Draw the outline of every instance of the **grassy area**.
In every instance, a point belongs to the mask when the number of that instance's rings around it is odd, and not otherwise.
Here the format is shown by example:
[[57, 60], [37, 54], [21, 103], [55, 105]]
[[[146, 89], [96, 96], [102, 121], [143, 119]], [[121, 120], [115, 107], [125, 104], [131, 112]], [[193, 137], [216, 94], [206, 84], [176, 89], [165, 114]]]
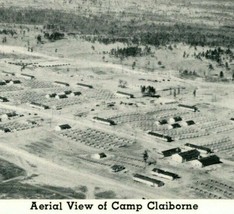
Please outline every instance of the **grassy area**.
[[25, 170], [15, 165], [4, 160], [0, 159], [0, 173], [2, 180], [7, 180], [15, 177], [22, 176], [26, 175], [26, 174]]
[[116, 196], [115, 192], [111, 191], [103, 191], [105, 192], [100, 192], [95, 194], [95, 198], [98, 199], [111, 199], [116, 198]]
[[31, 198], [38, 199], [42, 199], [40, 198], [47, 199], [64, 199], [71, 198], [80, 199], [84, 199], [86, 198], [85, 194], [80, 192], [76, 192], [69, 188], [56, 187], [50, 186], [34, 186], [17, 182], [9, 182], [4, 184], [0, 184], [0, 198], [3, 199], [13, 198], [16, 199], [33, 199]]

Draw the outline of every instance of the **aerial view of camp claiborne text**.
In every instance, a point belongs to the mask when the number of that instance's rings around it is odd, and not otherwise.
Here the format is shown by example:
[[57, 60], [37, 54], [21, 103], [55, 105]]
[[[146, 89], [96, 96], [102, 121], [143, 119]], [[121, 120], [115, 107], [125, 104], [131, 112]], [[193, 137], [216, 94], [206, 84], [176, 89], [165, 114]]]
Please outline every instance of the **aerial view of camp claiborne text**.
[[[211, 199], [217, 203], [234, 199], [234, 0], [228, 0], [81, 0], [0, 0], [0, 199], [30, 199], [26, 207], [35, 211], [41, 204], [49, 209], [55, 204], [73, 209], [84, 201], [98, 199], [106, 200], [113, 199], [107, 205], [121, 211], [119, 200], [135, 199], [136, 203], [130, 203], [130, 208], [140, 200], [148, 210], [160, 210], [160, 204], [169, 204], [183, 208], [199, 206], [190, 199]], [[63, 199], [79, 203], [71, 205]], [[192, 203], [176, 199], [189, 199]], [[39, 199], [46, 200], [42, 204]]]
[[[92, 210], [94, 206], [94, 204], [90, 203], [79, 203], [76, 201], [68, 201], [65, 203], [61, 202], [55, 203], [50, 202], [46, 204], [40, 203], [41, 202], [32, 201], [32, 204], [30, 210], [63, 210], [64, 208], [64, 204], [70, 210]], [[181, 210], [197, 210], [198, 208], [198, 204], [174, 204], [170, 201], [165, 203], [159, 203], [156, 201], [149, 201], [147, 204], [147, 208], [150, 210], [175, 210], [173, 209]], [[143, 209], [143, 204], [141, 203], [122, 203], [118, 201], [112, 201], [111, 206], [112, 210], [133, 210], [137, 212]], [[98, 210], [107, 210], [107, 202], [106, 200], [103, 204], [101, 202], [98, 206]]]

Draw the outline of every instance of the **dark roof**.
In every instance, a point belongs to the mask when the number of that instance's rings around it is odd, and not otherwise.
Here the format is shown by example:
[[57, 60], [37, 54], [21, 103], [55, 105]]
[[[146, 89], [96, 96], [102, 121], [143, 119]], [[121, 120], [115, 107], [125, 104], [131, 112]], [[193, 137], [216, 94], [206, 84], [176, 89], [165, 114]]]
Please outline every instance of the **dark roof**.
[[104, 153], [102, 152], [98, 154], [101, 158], [104, 158], [108, 156]]
[[18, 115], [14, 112], [8, 112], [10, 113], [6, 113], [6, 115], [9, 117], [13, 117]]
[[132, 98], [134, 97], [134, 95], [126, 92], [117, 91], [116, 93], [124, 95], [129, 96]]
[[0, 97], [0, 101], [1, 100], [4, 102], [8, 102], [8, 99], [4, 97]]
[[115, 165], [111, 166], [112, 171], [114, 172], [118, 172], [123, 170], [126, 168], [122, 165], [114, 164]]
[[22, 76], [31, 77], [31, 78], [35, 78], [35, 76], [27, 74], [21, 73]]
[[176, 121], [175, 122], [183, 121], [181, 120], [183, 119], [179, 116], [175, 117], [172, 118]]
[[194, 109], [192, 110], [197, 111], [197, 107], [194, 105], [190, 105], [180, 104], [177, 106], [182, 107], [190, 109]]
[[203, 146], [193, 144], [187, 143], [185, 145], [190, 147], [193, 148], [206, 151], [206, 152], [210, 153], [213, 151], [211, 149]]
[[58, 94], [54, 93], [50, 93], [52, 94], [48, 94], [50, 98], [51, 97], [54, 97]]
[[78, 92], [73, 92], [74, 95], [81, 95], [83, 93], [76, 91]]
[[219, 157], [215, 155], [211, 155], [213, 156], [210, 156], [199, 159], [199, 162], [201, 162], [203, 167], [215, 164], [221, 163], [223, 162], [221, 162]]
[[194, 105], [190, 105], [180, 104], [177, 106], [181, 107], [190, 108], [194, 108], [196, 106]]
[[6, 85], [6, 82], [4, 81], [0, 81], [0, 85]]
[[12, 131], [8, 128], [1, 126], [0, 125], [0, 130], [4, 131], [5, 132], [10, 132]]
[[138, 174], [136, 174], [132, 177], [137, 178], [151, 182], [158, 185], [162, 186], [165, 184], [161, 181], [150, 177], [148, 177], [144, 175]]
[[10, 80], [14, 83], [21, 83], [21, 81], [19, 80]]
[[64, 91], [64, 94], [71, 94], [73, 92], [70, 90], [66, 90], [68, 91]]
[[174, 128], [173, 129], [177, 128], [181, 128], [181, 125], [177, 123], [172, 124], [170, 125]]
[[93, 119], [104, 122], [107, 122], [111, 124], [111, 125], [115, 125], [115, 122], [112, 120], [98, 117], [93, 117]]
[[63, 124], [58, 126], [62, 129], [70, 129], [72, 127], [68, 124]]
[[147, 134], [158, 137], [159, 138], [167, 140], [167, 142], [169, 142], [173, 141], [171, 137], [169, 136], [158, 133], [156, 132], [150, 131], [148, 132], [147, 133]]
[[63, 98], [67, 98], [67, 95], [65, 94], [59, 94], [55, 96], [58, 96], [56, 97]]
[[65, 82], [58, 81], [54, 81], [54, 83], [61, 84], [67, 86], [69, 86], [69, 84]]
[[155, 168], [151, 171], [156, 172], [157, 172], [157, 173], [165, 175], [170, 176], [174, 179], [180, 178], [179, 177], [177, 174], [167, 171], [157, 168]]
[[162, 151], [162, 154], [165, 156], [163, 157], [168, 157], [174, 154], [182, 152], [181, 151], [181, 150], [178, 146], [177, 148], [173, 148], [168, 150]]
[[10, 75], [15, 76], [15, 73], [12, 72], [2, 71], [2, 73], [8, 74], [12, 74]]
[[161, 125], [167, 124], [168, 123], [166, 119], [162, 119], [158, 121], [160, 124]]
[[77, 83], [77, 85], [86, 87], [90, 88], [94, 88], [92, 87], [94, 86], [86, 84], [82, 83]]
[[192, 120], [188, 120], [187, 122], [186, 120], [187, 125], [190, 125], [188, 126], [193, 125], [196, 123]]
[[179, 153], [179, 154], [183, 159], [184, 160], [188, 161], [196, 159], [199, 157], [200, 153], [198, 150], [194, 149], [192, 150], [191, 150]]
[[45, 109], [49, 109], [49, 106], [42, 104], [34, 102], [32, 102], [29, 104], [36, 106], [43, 107]]
[[168, 91], [172, 89], [170, 88], [164, 88], [166, 89], [162, 89], [162, 91]]

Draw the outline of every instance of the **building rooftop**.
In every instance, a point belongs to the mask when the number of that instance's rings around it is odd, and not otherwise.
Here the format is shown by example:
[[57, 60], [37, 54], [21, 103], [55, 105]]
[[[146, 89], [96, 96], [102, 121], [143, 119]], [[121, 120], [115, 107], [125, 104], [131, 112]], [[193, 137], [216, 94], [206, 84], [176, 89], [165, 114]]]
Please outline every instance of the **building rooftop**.
[[171, 125], [173, 129], [177, 128], [181, 128], [181, 125], [177, 123], [173, 123], [175, 124], [171, 124]]
[[8, 117], [13, 117], [18, 115], [14, 112], [8, 112], [10, 113], [6, 113], [7, 118]]
[[151, 171], [154, 172], [156, 172], [160, 174], [166, 175], [172, 177], [174, 179], [180, 178], [179, 177], [177, 174], [167, 171], [157, 168], [155, 168]]
[[162, 151], [162, 154], [166, 157], [170, 156], [174, 154], [182, 152], [180, 151], [182, 150], [178, 147], [176, 148], [174, 148], [167, 150]]
[[158, 121], [160, 125], [163, 125], [168, 123], [168, 121], [166, 119], [162, 119]]
[[21, 76], [32, 77], [30, 78], [35, 78], [35, 76], [23, 73], [21, 73]]
[[177, 106], [182, 107], [194, 110], [195, 111], [199, 110], [198, 109], [195, 105], [188, 105], [184, 104], [180, 104]]
[[132, 177], [136, 178], [151, 182], [159, 185], [163, 185], [165, 184], [161, 181], [147, 176], [139, 174], [134, 174], [134, 176]]
[[69, 86], [69, 84], [65, 82], [58, 81], [54, 81], [54, 83], [63, 85], [68, 86]]
[[65, 94], [57, 94], [56, 97], [61, 98], [67, 98], [67, 95]]
[[175, 117], [173, 117], [174, 121], [177, 122], [182, 121], [182, 118], [179, 116]]
[[187, 143], [185, 145], [190, 147], [193, 148], [206, 151], [207, 153], [211, 153], [213, 151], [211, 149], [203, 146], [193, 144]]
[[215, 155], [211, 155], [211, 156], [200, 158], [202, 159], [198, 159], [199, 163], [200, 161], [203, 167], [215, 164], [221, 163], [223, 162], [221, 162], [219, 157]]
[[112, 125], [115, 125], [115, 122], [112, 120], [98, 117], [93, 117], [94, 120], [96, 120], [109, 123]]
[[81, 83], [77, 83], [77, 85], [86, 87], [91, 88], [93, 88], [93, 86], [88, 84]]
[[112, 171], [115, 172], [119, 172], [125, 169], [126, 168], [122, 165], [114, 164], [115, 165], [111, 166]]
[[147, 134], [158, 137], [164, 139], [165, 139], [169, 142], [173, 141], [171, 137], [166, 135], [163, 135], [163, 134], [151, 131], [148, 131]]
[[118, 94], [127, 95], [125, 96], [130, 96], [132, 99], [134, 96], [134, 95], [130, 93], [119, 91], [115, 92]]
[[63, 124], [58, 126], [62, 129], [70, 129], [72, 127], [68, 124]]
[[194, 149], [192, 150], [191, 150], [179, 153], [177, 154], [179, 155], [185, 160], [190, 160], [197, 159], [199, 157], [200, 153], [198, 150]]
[[99, 158], [104, 158], [108, 156], [103, 152], [97, 154], [101, 157]]
[[188, 126], [193, 125], [196, 123], [192, 120], [190, 120], [186, 121], [186, 122]]

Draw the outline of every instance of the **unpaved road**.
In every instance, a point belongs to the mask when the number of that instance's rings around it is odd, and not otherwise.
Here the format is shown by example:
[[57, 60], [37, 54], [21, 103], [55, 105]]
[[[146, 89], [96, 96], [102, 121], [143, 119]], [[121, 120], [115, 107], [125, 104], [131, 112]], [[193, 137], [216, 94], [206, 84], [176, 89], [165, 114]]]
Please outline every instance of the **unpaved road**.
[[[136, 198], [146, 197], [150, 198], [154, 198], [158, 195], [153, 194], [153, 191], [148, 191], [144, 189], [144, 185], [142, 185], [142, 188], [136, 188], [136, 185], [129, 186], [128, 184], [124, 184], [124, 182], [118, 182], [117, 180], [113, 180], [96, 174], [93, 174], [82, 169], [76, 170], [62, 164], [55, 163], [51, 161], [37, 156], [26, 151], [22, 150], [18, 148], [14, 148], [4, 143], [0, 143], [0, 150], [13, 155], [19, 157], [25, 161], [29, 162], [36, 166], [36, 170], [39, 175], [42, 182], [62, 181], [68, 185], [73, 186], [85, 185], [89, 186], [89, 184], [99, 186], [103, 186], [114, 191], [118, 191], [123, 190], [123, 192], [129, 193]], [[30, 165], [26, 164], [26, 171], [29, 166]], [[160, 194], [161, 197], [166, 197], [165, 195]], [[152, 190], [156, 190], [153, 187]]]

